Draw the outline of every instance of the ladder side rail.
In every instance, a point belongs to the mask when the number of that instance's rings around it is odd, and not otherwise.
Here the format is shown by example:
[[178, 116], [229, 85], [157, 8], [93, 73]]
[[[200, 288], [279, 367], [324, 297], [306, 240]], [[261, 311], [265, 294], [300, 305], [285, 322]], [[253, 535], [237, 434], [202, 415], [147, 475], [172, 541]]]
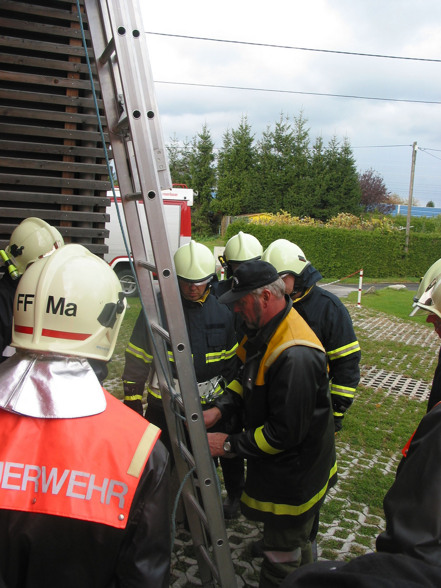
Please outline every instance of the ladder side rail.
[[[122, 204], [125, 217], [130, 218], [137, 212], [136, 202], [126, 199], [124, 195], [139, 191], [140, 187], [136, 175], [130, 174], [130, 168], [135, 162], [133, 151], [127, 148], [129, 142], [127, 132], [123, 136], [123, 131], [114, 131], [118, 126], [121, 114], [121, 108], [115, 96], [115, 89], [117, 95], [122, 97], [123, 93], [121, 81], [118, 71], [114, 66], [115, 56], [110, 53], [105, 60], [101, 61], [100, 57], [107, 52], [109, 45], [114, 45], [110, 23], [107, 12], [98, 10], [100, 2], [92, 1], [86, 2], [86, 6], [89, 28], [93, 44], [96, 66], [101, 88], [102, 98], [108, 126], [110, 139], [122, 197]], [[143, 243], [143, 237], [140, 224], [132, 223], [128, 233], [131, 249], [133, 249], [132, 243]]]
[[[139, 177], [149, 231], [156, 263], [158, 274], [161, 292], [167, 292], [163, 299], [166, 316], [173, 317], [173, 330], [171, 334], [172, 350], [180, 384], [185, 410], [191, 417], [187, 424], [193, 447], [199, 447], [204, 443], [203, 449], [200, 453], [203, 470], [207, 472], [212, 470], [212, 461], [208, 446], [200, 401], [195, 386], [194, 367], [191, 359], [191, 351], [183, 312], [176, 312], [181, 306], [179, 290], [169, 248], [161, 246], [163, 238], [166, 233], [162, 200], [152, 146], [147, 149], [135, 149], [148, 139], [150, 143], [152, 116], [148, 116], [144, 98], [148, 93], [139, 89], [140, 70], [132, 64], [137, 61], [134, 46], [145, 42], [145, 34], [137, 29], [137, 35], [132, 35], [131, 23], [127, 21], [127, 15], [120, 3], [108, 0], [108, 4], [113, 35], [118, 56], [131, 136], [137, 160], [137, 169], [141, 172]], [[204, 497], [204, 488], [216, 491], [217, 487], [210, 478], [201, 488]], [[211, 512], [215, 512], [214, 504], [218, 504], [221, 516], [220, 497], [216, 495], [210, 505]], [[136, 261], [136, 253], [134, 249], [133, 253]], [[144, 53], [144, 44], [141, 52]]]
[[[156, 296], [150, 280], [151, 272], [139, 271], [140, 266], [136, 260], [146, 258], [146, 249], [139, 220], [136, 200], [127, 198], [127, 194], [139, 192], [140, 188], [137, 174], [131, 172], [136, 164], [133, 149], [127, 130], [120, 124], [121, 116], [126, 114], [121, 109], [122, 103], [116, 100], [123, 97], [122, 88], [117, 69], [115, 69], [115, 56], [107, 55], [108, 59], [100, 61], [99, 56], [105, 54], [110, 43], [114, 46], [111, 35], [110, 25], [105, 12], [98, 12], [96, 2], [87, 2], [86, 6], [90, 31], [96, 57], [96, 65], [102, 91], [106, 116], [110, 133], [110, 139], [121, 192], [122, 205], [132, 252], [141, 297], [150, 321], [154, 316], [159, 324]], [[211, 570], [206, 568], [206, 563], [200, 547], [206, 540], [201, 522], [197, 520], [191, 497], [197, 493], [193, 478], [189, 476], [182, 490], [183, 498], [195, 547], [195, 551], [199, 570], [204, 586], [210, 586], [212, 578]], [[165, 403], [165, 415], [169, 431], [176, 431], [175, 438], [186, 439], [183, 426], [168, 403]], [[160, 354], [161, 343], [158, 339], [154, 342], [150, 339], [151, 349], [155, 344], [157, 351], [154, 355], [154, 365], [158, 374], [162, 374], [165, 365], [170, 368], [166, 351]], [[184, 480], [190, 467], [182, 460], [180, 449], [175, 442], [173, 448], [179, 479]], [[107, 29], [108, 36], [104, 36], [103, 29]], [[161, 386], [164, 393], [166, 384]], [[166, 381], [165, 375], [161, 380]], [[170, 381], [171, 371], [168, 375]]]
[[[229, 588], [236, 585], [230, 550], [224, 522], [217, 479], [209, 449], [199, 396], [197, 388], [185, 319], [181, 309], [182, 303], [169, 249], [162, 246], [161, 241], [165, 233], [162, 197], [148, 179], [156, 171], [151, 164], [151, 174], [142, 174], [140, 180], [146, 214], [146, 220], [148, 224], [161, 292], [168, 292], [163, 298], [166, 317], [173, 317], [173, 327], [170, 331], [171, 346], [186, 414], [188, 431], [193, 453], [195, 453], [198, 471], [204, 474], [200, 480], [200, 491], [209, 523], [213, 553], [218, 565], [218, 569], [222, 570], [223, 585]], [[142, 121], [138, 118], [134, 124], [130, 123], [132, 138], [135, 145], [146, 135], [146, 129], [142, 129]], [[166, 386], [158, 375], [162, 395], [166, 393]], [[138, 168], [146, 170], [146, 166], [137, 160]], [[130, 105], [130, 98], [126, 96], [126, 103]], [[133, 254], [136, 261], [137, 257], [134, 249]]]
[[[160, 212], [162, 201], [157, 198], [144, 198], [147, 221], [157, 268], [166, 268], [165, 272], [158, 269], [158, 276], [161, 292], [167, 291], [167, 295], [162, 297], [166, 317], [173, 317], [173, 329], [168, 318], [171, 346], [187, 421], [187, 427], [193, 453], [195, 454], [198, 472], [203, 473], [202, 479], [199, 477], [201, 495], [209, 523], [214, 554], [218, 564], [218, 569], [222, 569], [223, 586], [233, 588], [236, 583], [229, 545], [225, 527], [217, 478], [209, 448], [193, 364], [190, 345], [176, 276], [174, 270], [169, 274], [169, 251], [159, 245], [161, 233], [156, 225], [155, 220], [161, 217]], [[167, 385], [158, 374], [162, 395], [167, 392]], [[143, 188], [143, 179], [141, 179], [141, 190], [144, 194], [149, 187]]]
[[[114, 129], [118, 127], [121, 114], [120, 106], [115, 98], [115, 88], [117, 96], [123, 97], [122, 84], [116, 64], [116, 56], [112, 56], [112, 50], [107, 54], [108, 47], [115, 48], [109, 16], [106, 10], [99, 11], [97, 1], [86, 2], [88, 19], [96, 60], [96, 65], [102, 91], [106, 116], [110, 132], [109, 134], [120, 186], [121, 200], [132, 253], [134, 250], [134, 266], [139, 284], [141, 297], [150, 321], [155, 320], [158, 327], [160, 323], [156, 294], [150, 272], [138, 272], [139, 263], [135, 260], [145, 258], [147, 249], [145, 245], [136, 200], [126, 195], [140, 193], [139, 178], [137, 172], [133, 145], [127, 130], [115, 132]], [[100, 55], [106, 55], [106, 59], [101, 61]], [[165, 352], [163, 359], [168, 358]]]
[[[159, 313], [155, 289], [152, 285], [150, 272], [140, 271], [142, 267], [142, 262], [146, 257], [146, 250], [138, 216], [138, 208], [135, 200], [128, 198], [125, 194], [140, 192], [139, 180], [133, 167], [136, 163], [134, 156], [133, 144], [128, 134], [124, 137], [119, 133], [110, 132], [110, 137], [118, 174], [123, 209], [134, 260], [134, 266], [140, 287], [141, 295], [149, 320], [155, 320], [157, 325], [160, 325]], [[106, 115], [108, 119], [109, 128], [113, 130], [118, 123], [120, 116], [116, 102], [112, 94], [113, 87], [109, 82], [110, 78], [114, 80], [115, 85], [122, 91], [122, 87], [118, 73], [114, 71], [115, 58], [113, 57], [102, 64], [97, 56], [97, 69], [101, 85], [108, 90], [104, 93]], [[105, 52], [108, 45], [113, 37], [109, 20], [105, 18], [106, 14], [102, 14], [103, 19], [107, 24], [107, 39], [103, 36], [101, 27], [99, 27], [100, 17], [96, 2], [86, 2], [89, 24], [96, 54], [100, 55]], [[162, 270], [165, 275], [173, 276], [171, 260], [168, 261], [169, 270]], [[172, 304], [181, 306], [181, 300], [178, 294]], [[162, 348], [158, 339], [154, 344], [158, 348]], [[161, 373], [164, 369], [159, 366], [157, 372]], [[165, 231], [161, 231], [163, 244]], [[166, 352], [162, 358], [169, 360]], [[168, 365], [168, 360], [162, 365]], [[160, 218], [164, 219], [162, 213]]]
[[[198, 451], [196, 456], [199, 470], [204, 473], [204, 479], [201, 485], [201, 494], [216, 538], [212, 537], [214, 552], [220, 570], [224, 572], [222, 580], [223, 586], [232, 586], [236, 585], [222, 513], [217, 486], [213, 482], [212, 475], [214, 468], [208, 447], [200, 402], [196, 389], [196, 382], [183, 312], [176, 312], [181, 303], [176, 277], [172, 269], [170, 250], [162, 246], [165, 230], [163, 207], [157, 168], [157, 162], [152, 155], [154, 151], [150, 137], [152, 127], [147, 119], [147, 109], [134, 79], [129, 79], [122, 81], [131, 139], [140, 153], [134, 148], [138, 168], [143, 172], [139, 178], [149, 230], [152, 240], [152, 249], [156, 260], [157, 255], [162, 258], [158, 264], [158, 275], [161, 291], [167, 290], [167, 294], [164, 298], [166, 316], [173, 316], [174, 329], [171, 334], [172, 349], [175, 354], [186, 415], [190, 415], [188, 422], [188, 428], [192, 444]], [[134, 58], [129, 49], [129, 41], [118, 48], [119, 33], [124, 32], [120, 37], [126, 39], [128, 24], [123, 27], [119, 24], [120, 28], [112, 31], [119, 61], [120, 55], [125, 56], [127, 67], [123, 67], [122, 71], [131, 70], [131, 65]], [[145, 258], [145, 247], [141, 247], [141, 251], [137, 252], [138, 244], [133, 244], [134, 261]], [[123, 174], [128, 181], [130, 174], [126, 169]], [[160, 382], [161, 388], [167, 389], [166, 383]], [[119, 162], [126, 161], [125, 153], [123, 158], [119, 157]], [[124, 22], [123, 17], [119, 16], [117, 21]], [[148, 298], [152, 300], [152, 286]], [[129, 72], [136, 76], [140, 71]], [[147, 143], [146, 149], [138, 149]], [[222, 557], [228, 550], [228, 558]], [[224, 573], [230, 567], [231, 574]], [[133, 215], [129, 214], [129, 224]], [[135, 96], [130, 91], [133, 87]], [[133, 231], [129, 228], [130, 236]], [[205, 445], [200, 452], [201, 445]], [[158, 375], [163, 376], [160, 370]]]
[[[111, 0], [106, 0], [107, 8], [118, 60], [122, 59], [124, 64], [120, 63], [119, 72], [121, 78], [128, 123], [131, 128], [136, 121], [143, 121], [147, 116], [150, 130], [148, 137], [150, 144], [149, 148], [142, 155], [153, 163], [161, 189], [171, 189], [172, 185], [166, 154], [166, 150], [162, 140], [160, 122], [153, 92], [153, 82], [145, 61], [148, 56], [148, 51], [141, 18], [135, 19], [133, 2], [129, 3]], [[127, 99], [130, 92], [131, 100]], [[141, 13], [137, 4], [139, 15]], [[139, 171], [144, 174], [144, 169]], [[148, 79], [144, 79], [147, 74]]]
[[[135, 200], [127, 198], [127, 194], [140, 192], [140, 187], [137, 171], [134, 167], [136, 163], [132, 145], [127, 131], [114, 131], [118, 127], [122, 112], [122, 104], [118, 102], [117, 97], [123, 97], [122, 83], [115, 62], [116, 58], [112, 53], [106, 54], [110, 45], [114, 50], [114, 44], [108, 11], [98, 10], [99, 2], [86, 2], [89, 27], [94, 49], [97, 72], [98, 72], [113, 155], [119, 181], [122, 205], [127, 228], [127, 235], [129, 239], [131, 251], [138, 246], [140, 251], [145, 252], [146, 248], [140, 222], [130, 220], [138, 217], [138, 208]], [[140, 293], [149, 317], [158, 317], [158, 312], [156, 304], [156, 297], [151, 295], [153, 291], [152, 282], [146, 280], [145, 272], [140, 274], [136, 277], [141, 281], [140, 288]], [[142, 296], [143, 292], [149, 292], [150, 296]], [[106, 55], [105, 60], [99, 60], [102, 55]]]
[[[148, 111], [154, 114], [151, 123], [151, 135], [161, 189], [172, 189], [172, 180], [170, 175], [167, 151], [164, 145], [162, 127], [160, 118], [157, 114], [159, 111], [154, 90], [154, 84], [148, 48], [146, 41], [139, 43], [134, 43], [135, 59], [138, 69], [138, 74], [143, 81], [146, 91], [144, 95]], [[145, 41], [144, 24], [141, 11], [138, 0], [133, 0], [125, 4], [123, 9], [127, 15], [129, 20], [132, 25], [133, 35], [137, 31]]]
[[[191, 360], [191, 351], [183, 312], [176, 312], [181, 306], [179, 290], [169, 248], [163, 247], [161, 242], [166, 233], [161, 192], [152, 146], [146, 149], [139, 149], [146, 139], [150, 142], [152, 116], [148, 113], [144, 98], [147, 92], [141, 91], [137, 82], [141, 81], [139, 69], [132, 67], [137, 55], [132, 46], [146, 40], [143, 32], [133, 36], [128, 30], [130, 23], [123, 27], [119, 24], [124, 21], [124, 15], [117, 15], [118, 23], [111, 21], [118, 58], [131, 136], [133, 143], [146, 215], [161, 291], [168, 293], [163, 298], [166, 317], [173, 317], [173, 328], [170, 333], [172, 351], [176, 367], [187, 419], [187, 425], [193, 452], [196, 456], [197, 467], [203, 478], [200, 482], [200, 491], [209, 522], [214, 557], [225, 579], [225, 585], [235, 586], [235, 576], [223, 516], [219, 490], [208, 445], [200, 400], [195, 384], [194, 366]], [[116, 36], [123, 28], [124, 33]], [[159, 113], [153, 113], [154, 119]]]

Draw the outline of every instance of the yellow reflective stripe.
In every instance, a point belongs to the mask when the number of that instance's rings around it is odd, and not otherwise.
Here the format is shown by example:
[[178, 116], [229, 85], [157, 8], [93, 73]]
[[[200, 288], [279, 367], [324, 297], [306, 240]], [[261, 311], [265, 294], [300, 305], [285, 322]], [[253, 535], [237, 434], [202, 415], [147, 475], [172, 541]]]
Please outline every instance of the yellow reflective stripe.
[[267, 454], [274, 455], [282, 452], [282, 449], [277, 449], [270, 445], [266, 440], [263, 434], [263, 426], [256, 428], [254, 434], [254, 439], [259, 449]]
[[299, 505], [277, 504], [276, 503], [259, 501], [250, 497], [244, 492], [242, 492], [241, 501], [248, 506], [256, 510], [277, 515], [299, 516], [309, 510], [323, 498], [328, 488], [331, 477], [337, 473], [337, 463], [336, 461], [330, 472], [328, 480], [323, 488], [313, 497], [306, 503]]
[[159, 436], [160, 432], [159, 428], [152, 424], [150, 422], [140, 441], [134, 454], [128, 469], [127, 474], [137, 478], [141, 475], [145, 463], [150, 454], [155, 443]]
[[218, 395], [223, 394], [224, 390], [220, 384], [218, 384], [215, 389], [214, 392], [214, 394]]
[[125, 401], [130, 401], [141, 400], [142, 402], [142, 395], [125, 395], [124, 398]]
[[236, 354], [237, 348], [238, 350], [239, 345], [240, 344], [236, 343], [235, 344], [227, 353], [228, 356], [235, 356]]
[[162, 397], [159, 389], [147, 387], [147, 392], [156, 398], [161, 399]]
[[202, 404], [208, 404], [212, 403], [215, 399], [219, 398], [224, 392], [224, 390], [219, 384], [215, 389], [212, 394], [209, 395], [209, 397], [202, 396], [200, 397], [201, 403]]
[[344, 415], [344, 413], [338, 412], [333, 412], [333, 416], [336, 417], [343, 417]]
[[205, 356], [205, 360], [206, 364], [210, 364], [215, 363], [222, 361], [224, 361], [226, 357], [225, 352], [226, 351], [222, 351], [222, 352], [211, 353], [207, 353]]
[[[172, 351], [170, 350], [168, 350], [167, 353], [169, 362], [174, 363], [174, 355]], [[192, 358], [193, 360], [193, 356], [192, 354]]]
[[346, 387], [334, 384], [331, 384], [331, 394], [340, 396], [348, 398], [354, 398], [355, 392], [356, 391], [354, 388]]
[[[236, 353], [237, 343], [232, 349], [228, 350], [224, 350], [217, 352], [206, 354], [206, 363], [215, 363], [230, 359], [235, 356]], [[146, 363], [152, 363], [153, 357], [144, 351], [133, 346], [132, 347], [128, 346], [125, 351], [136, 357], [142, 359]], [[168, 349], [167, 353], [168, 359], [171, 363], [174, 363], [174, 355], [172, 351]]]
[[236, 355], [236, 351], [238, 344], [236, 343], [232, 349], [228, 350], [223, 349], [221, 351], [209, 353], [206, 354], [206, 363], [213, 363], [230, 359]]
[[332, 350], [327, 350], [327, 354], [330, 360], [334, 360], [339, 358], [344, 357], [353, 353], [360, 351], [360, 346], [357, 340], [353, 342], [338, 349]]
[[235, 380], [234, 380], [228, 384], [227, 388], [241, 397], [243, 397], [243, 389], [242, 385], [239, 381]]
[[153, 360], [153, 356], [148, 354], [146, 351], [141, 348], [135, 346], [131, 343], [129, 343], [126, 349], [126, 353], [130, 354], [137, 358], [142, 360], [143, 361], [147, 364], [151, 364]]

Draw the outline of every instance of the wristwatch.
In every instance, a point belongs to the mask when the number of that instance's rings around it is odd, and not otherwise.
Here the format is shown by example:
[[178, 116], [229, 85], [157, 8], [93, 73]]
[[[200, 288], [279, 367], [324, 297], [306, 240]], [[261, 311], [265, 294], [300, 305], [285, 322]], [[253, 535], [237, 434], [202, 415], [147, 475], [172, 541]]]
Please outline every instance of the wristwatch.
[[225, 440], [223, 445], [223, 449], [225, 453], [231, 453], [232, 449], [231, 441]]

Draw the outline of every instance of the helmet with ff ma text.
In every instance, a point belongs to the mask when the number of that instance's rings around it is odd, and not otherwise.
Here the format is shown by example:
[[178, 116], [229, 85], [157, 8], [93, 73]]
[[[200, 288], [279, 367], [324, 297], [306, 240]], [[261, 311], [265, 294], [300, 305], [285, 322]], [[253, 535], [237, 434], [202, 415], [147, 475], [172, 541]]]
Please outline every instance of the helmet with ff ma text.
[[52, 255], [36, 260], [26, 271], [20, 281], [15, 294], [12, 345], [19, 348], [56, 354], [77, 356], [107, 361], [111, 358], [119, 331], [125, 312], [126, 304], [118, 278], [108, 264], [81, 245], [70, 244], [57, 249]]

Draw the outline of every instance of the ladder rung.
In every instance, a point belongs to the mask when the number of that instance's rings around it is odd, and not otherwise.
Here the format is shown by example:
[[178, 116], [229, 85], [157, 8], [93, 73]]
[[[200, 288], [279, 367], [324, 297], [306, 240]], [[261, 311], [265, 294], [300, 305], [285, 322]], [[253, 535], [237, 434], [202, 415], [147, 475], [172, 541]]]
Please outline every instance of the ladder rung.
[[220, 577], [217, 568], [215, 567], [206, 547], [202, 544], [200, 545], [199, 546], [199, 552], [202, 556], [209, 567], [213, 575], [218, 583], [220, 582]]
[[169, 332], [157, 323], [155, 322], [150, 322], [152, 330], [158, 334], [163, 339], [167, 342], [170, 343], [170, 336]]
[[106, 63], [114, 52], [115, 50], [115, 43], [114, 38], [112, 38], [99, 58], [99, 62], [102, 64]]
[[[171, 389], [164, 387], [166, 388], [161, 390], [161, 393], [164, 394], [164, 390], [168, 394], [170, 398], [170, 402], [173, 403], [171, 402], [178, 404], [180, 409], [183, 415], [185, 413], [183, 401], [181, 396], [172, 386]], [[175, 409], [174, 412], [176, 412]]]
[[180, 452], [180, 453], [187, 463], [189, 465], [190, 469], [194, 467], [195, 465], [195, 461], [193, 455], [189, 452], [187, 448], [183, 442], [177, 439], [176, 439], [175, 443], [178, 448]]
[[142, 193], [138, 191], [136, 192], [124, 194], [123, 199], [127, 201], [131, 201], [138, 200], [142, 198]]
[[139, 260], [137, 263], [137, 265], [143, 268], [147, 269], [152, 272], [157, 272], [157, 268], [156, 265], [153, 264], [146, 260]]
[[193, 510], [198, 516], [205, 528], [208, 529], [208, 521], [206, 515], [204, 511], [201, 507], [199, 503], [192, 494], [188, 494], [187, 497], [189, 503]]
[[118, 121], [117, 125], [111, 130], [116, 134], [120, 134], [121, 132], [122, 131], [126, 131], [129, 127], [127, 114], [123, 113]]

